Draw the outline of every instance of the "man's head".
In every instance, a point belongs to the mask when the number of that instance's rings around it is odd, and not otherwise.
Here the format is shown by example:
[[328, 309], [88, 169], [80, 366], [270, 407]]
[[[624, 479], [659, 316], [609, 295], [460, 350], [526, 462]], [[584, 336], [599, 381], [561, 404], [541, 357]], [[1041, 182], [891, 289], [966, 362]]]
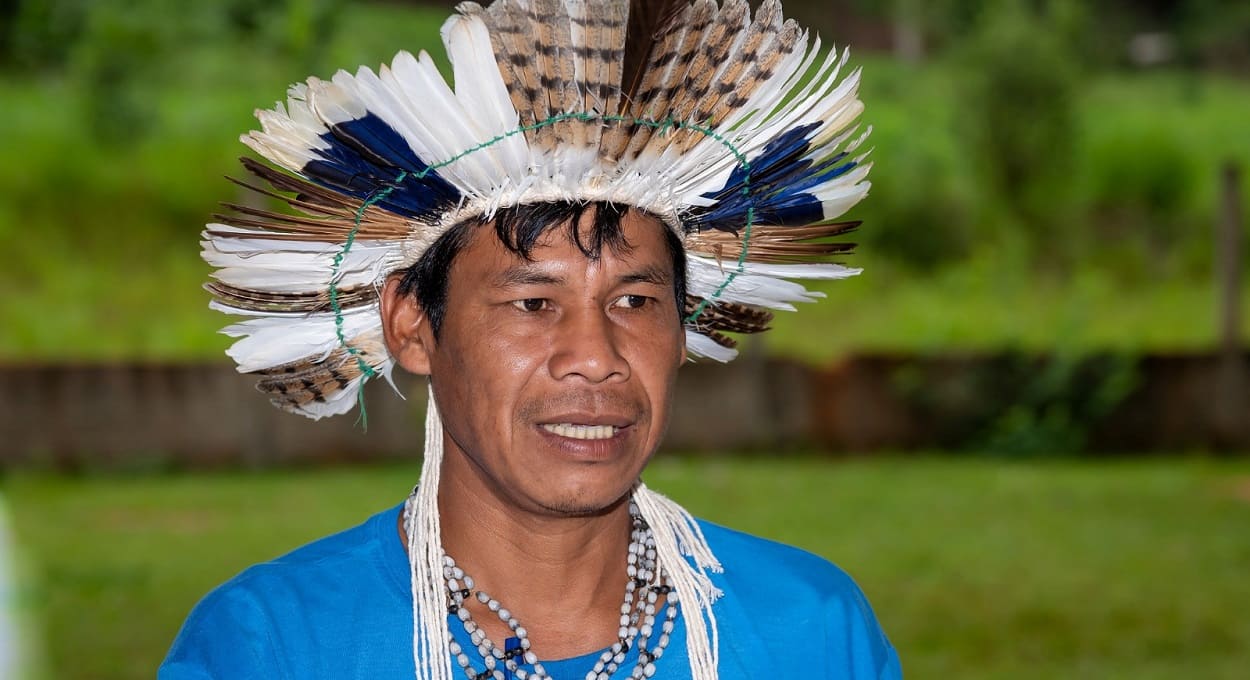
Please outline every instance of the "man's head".
[[490, 224], [471, 220], [447, 231], [412, 268], [389, 278], [383, 292], [382, 318], [388, 348], [398, 364], [412, 372], [430, 375], [447, 435], [446, 475], [467, 479], [510, 505], [548, 514], [595, 513], [623, 499], [664, 434], [676, 371], [686, 357], [680, 303], [684, 298], [684, 253], [672, 230], [644, 212], [599, 204], [545, 204], [500, 211]]

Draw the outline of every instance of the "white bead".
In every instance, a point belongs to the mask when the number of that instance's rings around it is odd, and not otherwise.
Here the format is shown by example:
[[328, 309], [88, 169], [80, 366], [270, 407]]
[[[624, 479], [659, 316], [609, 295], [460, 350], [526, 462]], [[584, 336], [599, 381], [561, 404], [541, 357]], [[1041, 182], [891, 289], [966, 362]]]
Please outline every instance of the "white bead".
[[525, 662], [529, 665], [534, 666], [537, 662], [537, 657], [535, 653], [527, 651], [524, 655]]
[[518, 625], [513, 629], [515, 633], [516, 637], [523, 639], [527, 637], [527, 630], [522, 626]]
[[497, 612], [500, 619], [506, 622], [507, 620], [511, 618], [511, 614], [509, 610], [505, 608], [500, 607]]
[[652, 662], [648, 662], [643, 669], [643, 675], [648, 678], [654, 676], [656, 672], [656, 665]]

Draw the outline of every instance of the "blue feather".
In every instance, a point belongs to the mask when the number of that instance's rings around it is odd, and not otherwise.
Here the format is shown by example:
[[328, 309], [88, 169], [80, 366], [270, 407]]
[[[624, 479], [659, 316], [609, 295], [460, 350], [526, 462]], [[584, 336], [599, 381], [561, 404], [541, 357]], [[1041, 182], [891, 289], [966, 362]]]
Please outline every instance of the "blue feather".
[[713, 205], [696, 211], [688, 221], [697, 230], [715, 229], [735, 233], [746, 224], [748, 210], [753, 206], [755, 223], [780, 225], [793, 224], [809, 224], [824, 219], [822, 203], [809, 191], [838, 177], [856, 166], [855, 161], [845, 161], [847, 153], [841, 152], [819, 162], [804, 158], [812, 148], [809, 134], [818, 129], [821, 123], [812, 123], [785, 132], [768, 143], [760, 154], [750, 161], [750, 175], [740, 166], [734, 169], [722, 189], [702, 194], [706, 198], [716, 201]]
[[[327, 147], [316, 152], [322, 159], [309, 162], [301, 170], [301, 174], [320, 184], [363, 200], [373, 193], [388, 187], [394, 187], [377, 205], [389, 211], [408, 217], [429, 216], [459, 201], [461, 193], [414, 153], [400, 134], [376, 114], [367, 113], [364, 117], [335, 125], [320, 137]], [[402, 171], [408, 176], [396, 185], [395, 181]]]

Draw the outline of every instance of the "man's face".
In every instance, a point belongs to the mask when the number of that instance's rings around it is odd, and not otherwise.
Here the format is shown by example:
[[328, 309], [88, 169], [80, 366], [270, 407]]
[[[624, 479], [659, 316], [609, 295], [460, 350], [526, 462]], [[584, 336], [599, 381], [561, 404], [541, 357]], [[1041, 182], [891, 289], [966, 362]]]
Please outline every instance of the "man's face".
[[506, 250], [490, 226], [475, 228], [467, 245], [456, 258], [449, 274], [446, 312], [437, 342], [425, 326], [429, 370], [447, 435], [445, 474], [454, 474], [514, 507], [543, 514], [590, 514], [613, 505], [627, 494], [664, 435], [677, 370], [685, 358], [684, 337], [673, 293], [672, 261], [662, 231], [666, 226], [636, 211], [628, 211], [621, 224], [629, 248], [617, 253], [605, 246], [598, 261], [587, 258], [559, 227], [547, 232], [526, 260]]

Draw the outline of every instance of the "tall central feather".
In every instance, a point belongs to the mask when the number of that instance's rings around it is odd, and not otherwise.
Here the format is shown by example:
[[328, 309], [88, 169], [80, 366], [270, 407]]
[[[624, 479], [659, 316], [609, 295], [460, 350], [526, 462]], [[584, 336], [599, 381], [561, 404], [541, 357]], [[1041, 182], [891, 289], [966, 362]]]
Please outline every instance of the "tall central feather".
[[670, 32], [688, 4], [687, 0], [631, 0], [628, 12], [627, 28], [625, 37], [621, 84], [623, 96], [622, 108], [637, 100], [636, 95], [661, 40]]

